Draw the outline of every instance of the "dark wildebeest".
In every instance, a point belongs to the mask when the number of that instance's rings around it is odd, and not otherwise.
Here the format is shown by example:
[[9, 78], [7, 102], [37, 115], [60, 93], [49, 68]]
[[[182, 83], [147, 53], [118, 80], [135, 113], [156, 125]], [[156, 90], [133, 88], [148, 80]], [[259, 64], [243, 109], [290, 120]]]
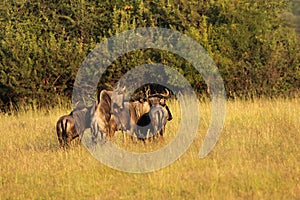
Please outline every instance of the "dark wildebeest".
[[72, 115], [70, 113], [69, 115], [65, 115], [60, 117], [57, 122], [56, 124], [56, 128], [58, 140], [60, 145], [60, 147], [69, 147], [70, 144], [72, 140], [78, 137], [78, 134], [75, 127], [75, 121]]
[[69, 148], [71, 141], [76, 138], [82, 135], [85, 129], [89, 128], [90, 126], [90, 122], [89, 113], [92, 107], [76, 107], [69, 115], [65, 115], [59, 118], [56, 124], [57, 135], [59, 141], [60, 147]]
[[[157, 135], [160, 135], [162, 139], [165, 130], [166, 122], [172, 120], [172, 115], [166, 103], [166, 102], [169, 97], [169, 92], [166, 88], [166, 93], [164, 94], [162, 93], [150, 94], [150, 90], [149, 86], [146, 92], [146, 97], [148, 102], [151, 107], [149, 111], [140, 117], [137, 123], [137, 124], [139, 128], [137, 131], [138, 135], [139, 138], [143, 140], [147, 138], [148, 137], [153, 137]], [[150, 131], [149, 133], [148, 135], [148, 131]]]
[[137, 137], [140, 139], [144, 140], [151, 137], [160, 136], [163, 140], [163, 136], [165, 129], [166, 123], [171, 120], [170, 111], [166, 109], [168, 107], [164, 106], [158, 104], [158, 105], [151, 106], [150, 111], [141, 116], [137, 122], [138, 127], [137, 132]]
[[145, 134], [149, 128], [153, 135], [157, 134], [159, 132], [161, 136], [163, 134], [167, 119], [168, 120], [172, 120], [172, 116], [170, 111], [166, 104], [166, 100], [162, 99], [168, 97], [169, 93], [165, 95], [161, 94], [154, 96], [149, 97], [149, 88], [146, 92], [146, 101], [142, 101], [124, 102], [120, 101], [118, 98], [124, 99], [123, 94], [119, 92], [117, 96], [116, 94], [112, 106], [113, 110], [113, 114], [115, 117], [116, 121], [120, 126], [123, 131], [130, 130], [130, 136], [132, 139], [134, 134], [141, 139], [145, 139]]
[[168, 90], [166, 89], [165, 88], [166, 93], [164, 94], [160, 93], [152, 94], [150, 95], [148, 92], [147, 97], [149, 102], [151, 106], [151, 107], [156, 105], [160, 105], [164, 107], [167, 110], [168, 114], [168, 121], [172, 120], [173, 117], [172, 116], [171, 111], [170, 111], [168, 106], [167, 106], [166, 102], [169, 97], [169, 95], [170, 95]]
[[170, 111], [167, 105], [161, 106], [163, 105], [155, 105], [153, 106], [152, 106], [150, 111], [149, 114], [151, 122], [151, 126], [153, 130], [152, 134], [155, 136], [157, 135], [161, 136], [162, 139], [165, 131], [166, 122], [172, 120], [172, 116]]

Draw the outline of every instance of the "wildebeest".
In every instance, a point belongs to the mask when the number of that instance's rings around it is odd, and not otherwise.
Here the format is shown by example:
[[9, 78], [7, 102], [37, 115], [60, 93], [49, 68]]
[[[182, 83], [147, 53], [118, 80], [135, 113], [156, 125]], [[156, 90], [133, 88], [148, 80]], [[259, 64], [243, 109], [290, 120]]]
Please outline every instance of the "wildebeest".
[[164, 106], [166, 103], [167, 99], [168, 99], [170, 94], [169, 91], [170, 90], [165, 89], [166, 93], [164, 94], [165, 93], [160, 93], [150, 94], [150, 89], [148, 88], [146, 92], [146, 97], [147, 97], [150, 104], [153, 105], [157, 105], [159, 104]]
[[166, 109], [169, 107], [163, 106], [158, 104], [158, 105], [151, 106], [150, 111], [141, 116], [137, 122], [137, 127], [138, 125], [137, 132], [137, 136], [138, 138], [143, 140], [150, 137], [161, 136], [162, 140], [165, 129], [166, 123], [172, 119], [169, 110]]
[[165, 95], [161, 94], [156, 96], [149, 96], [149, 88], [146, 92], [146, 101], [121, 102], [118, 98], [124, 99], [122, 92], [117, 94], [119, 95], [115, 95], [112, 107], [113, 109], [113, 115], [115, 116], [117, 124], [120, 124], [121, 129], [124, 131], [130, 130], [130, 136], [132, 139], [135, 134], [138, 138], [145, 139], [145, 133], [147, 133], [147, 129], [150, 129], [155, 136], [158, 132], [163, 135], [165, 125], [167, 120], [171, 120], [172, 116], [170, 111], [166, 104], [166, 101], [161, 99], [168, 97], [169, 93]]
[[169, 95], [170, 95], [168, 90], [166, 89], [165, 88], [166, 93], [164, 94], [161, 93], [157, 94], [158, 93], [154, 94], [150, 94], [152, 95], [148, 94], [147, 97], [149, 102], [152, 108], [152, 106], [160, 105], [164, 107], [168, 113], [168, 121], [172, 120], [173, 117], [169, 108], [166, 103], [166, 102], [169, 97]]
[[172, 113], [166, 108], [168, 108], [167, 106], [157, 105], [151, 107], [149, 114], [151, 122], [151, 127], [153, 130], [152, 134], [154, 135], [152, 136], [160, 135], [162, 139], [163, 137], [163, 136], [165, 129], [166, 123], [172, 119], [172, 116], [168, 113]]
[[60, 117], [57, 122], [56, 124], [56, 128], [58, 140], [60, 145], [60, 147], [69, 147], [71, 140], [76, 139], [74, 138], [78, 137], [78, 134], [75, 127], [75, 121], [72, 115], [70, 113], [69, 115], [65, 115]]
[[79, 107], [74, 109], [69, 115], [65, 115], [59, 118], [56, 124], [57, 135], [59, 141], [60, 147], [69, 148], [71, 141], [76, 138], [82, 135], [85, 129], [89, 128], [90, 126], [90, 122], [89, 113], [92, 107], [88, 107]]
[[[151, 106], [152, 105], [160, 107], [156, 113], [151, 116], [154, 121], [158, 117], [162, 117], [168, 120], [172, 119], [171, 113], [165, 102], [168, 97], [169, 93], [165, 94], [156, 94], [149, 97], [149, 88], [146, 92], [146, 100], [142, 96], [139, 100], [131, 101], [124, 101], [124, 93], [125, 87], [121, 88], [117, 87], [117, 89], [113, 91], [103, 90], [100, 93], [99, 98], [99, 103], [95, 107], [91, 109], [91, 130], [94, 140], [97, 136], [100, 131], [102, 141], [107, 136], [113, 137], [114, 133], [118, 130], [123, 131], [124, 140], [125, 142], [126, 138], [124, 132], [129, 130], [131, 139], [132, 137], [137, 134], [137, 124], [140, 119], [144, 114], [149, 113]], [[160, 118], [155, 124], [154, 122], [150, 125], [157, 126], [152, 130], [160, 130], [160, 126], [165, 127], [164, 119]], [[167, 114], [164, 112], [167, 111]]]
[[[136, 126], [137, 122], [142, 115], [150, 111], [150, 106], [148, 102], [146, 101], [136, 101], [130, 102], [132, 101], [128, 102], [123, 102], [123, 108], [120, 107], [117, 103], [113, 103], [113, 115], [119, 128], [124, 132], [124, 131], [128, 131], [130, 132], [130, 136], [132, 139], [134, 134], [135, 135], [137, 131], [136, 128], [138, 127]], [[126, 138], [124, 134], [124, 142]]]
[[[130, 131], [131, 137], [135, 131], [135, 126], [137, 121], [144, 113], [149, 112], [150, 108], [150, 104], [141, 97], [139, 100], [127, 102], [129, 101], [124, 102], [124, 92], [125, 88], [119, 88], [119, 86], [116, 90], [112, 91], [102, 90], [100, 94], [99, 103], [95, 113], [92, 114], [92, 122], [96, 128], [93, 132], [96, 133], [101, 130], [102, 138], [105, 134], [109, 133], [110, 137], [114, 136], [115, 131], [120, 130], [124, 133], [126, 131]], [[124, 142], [126, 139], [125, 134], [124, 136]]]
[[[114, 133], [117, 128], [117, 124], [114, 116], [112, 116], [111, 108], [111, 99], [116, 95], [112, 92], [114, 91], [103, 90], [100, 92], [99, 99], [99, 103], [92, 109], [90, 114], [91, 118], [91, 131], [94, 139], [98, 136], [99, 131], [100, 132], [101, 138], [102, 141], [106, 136], [112, 137]], [[118, 98], [115, 99], [118, 101], [118, 105], [120, 105], [122, 109], [123, 107], [123, 95]]]

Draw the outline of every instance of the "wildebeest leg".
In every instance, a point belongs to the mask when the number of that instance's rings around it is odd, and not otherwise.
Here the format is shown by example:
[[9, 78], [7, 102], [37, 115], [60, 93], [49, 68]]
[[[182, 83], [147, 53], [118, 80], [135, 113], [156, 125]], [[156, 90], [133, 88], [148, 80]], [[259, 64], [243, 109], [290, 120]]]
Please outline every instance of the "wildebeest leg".
[[81, 143], [83, 136], [84, 133], [83, 133], [79, 135], [78, 138], [79, 142]]
[[108, 134], [109, 136], [109, 129], [110, 131], [109, 126], [108, 124], [105, 124], [104, 128], [101, 135], [102, 139], [101, 137], [102, 141], [105, 137], [107, 137]]
[[67, 136], [65, 135], [62, 136], [62, 142], [63, 140], [62, 144], [63, 142], [62, 147], [65, 148], [66, 148], [67, 144]]
[[63, 147], [63, 142], [62, 131], [59, 126], [58, 128], [57, 126], [57, 135], [60, 147]]
[[94, 138], [96, 133], [96, 131], [97, 127], [96, 129], [97, 124], [93, 123], [92, 125], [91, 123], [91, 130], [92, 138]]
[[56, 127], [57, 135], [60, 147], [64, 146], [63, 145], [62, 134], [62, 130], [63, 122], [61, 121], [64, 121], [59, 119], [58, 123], [57, 121]]
[[160, 139], [160, 141], [164, 142], [164, 137], [163, 136], [165, 131], [165, 127], [162, 127], [161, 130], [160, 130], [158, 135]]
[[129, 133], [131, 142], [135, 142], [134, 139], [134, 135], [137, 139], [137, 129], [138, 131], [136, 123], [133, 121], [131, 121], [130, 124], [130, 132]]
[[92, 137], [92, 141], [95, 143], [97, 143], [98, 134], [100, 131], [100, 140], [103, 145], [106, 141], [106, 139], [104, 133], [104, 132], [98, 124], [96, 124], [95, 129], [93, 132], [94, 132]]
[[63, 148], [64, 143], [63, 145], [63, 138], [60, 136], [58, 136], [58, 140], [61, 148], [62, 146]]
[[152, 134], [150, 129], [147, 130], [146, 140], [148, 140], [148, 142], [153, 142], [154, 141], [154, 137], [156, 137]]
[[114, 136], [116, 130], [117, 132], [117, 124], [114, 118], [111, 117], [109, 124], [109, 137], [110, 141]]
[[71, 144], [72, 138], [71, 134], [70, 136], [69, 134], [68, 132], [66, 140], [67, 144], [67, 146], [65, 147], [69, 148]]
[[110, 137], [110, 128], [108, 122], [105, 126], [104, 130], [103, 130], [101, 135], [102, 137], [101, 142], [102, 140], [102, 144], [103, 144], [107, 142], [107, 136]]
[[109, 140], [113, 140], [112, 139], [114, 136], [114, 132], [113, 129], [112, 131], [110, 127], [108, 136]]
[[135, 141], [133, 139], [133, 135], [132, 137], [130, 131], [122, 130], [123, 140], [124, 143], [126, 144], [128, 141], [128, 136], [129, 138], [129, 143]]
[[77, 136], [73, 136], [71, 140], [75, 142], [72, 143], [75, 144], [77, 147], [80, 143], [79, 135], [75, 135]]
[[99, 126], [97, 122], [94, 122], [91, 127], [91, 128], [92, 139], [93, 143], [96, 143], [96, 139], [98, 135]]
[[68, 135], [67, 128], [68, 120], [66, 120], [60, 124], [62, 124], [62, 139], [64, 144], [63, 145], [64, 148], [68, 148], [69, 146], [68, 139]]
[[127, 142], [126, 137], [126, 131], [123, 131], [122, 129], [123, 139], [124, 143], [126, 143]]
[[100, 132], [100, 140], [102, 140], [103, 141], [107, 133], [108, 135], [109, 131], [109, 124], [105, 122], [101, 119], [97, 119], [96, 126], [94, 127], [97, 127], [95, 131], [96, 137], [98, 136], [98, 132]]
[[130, 131], [129, 136], [130, 134], [130, 141], [133, 142], [134, 142], [134, 140], [135, 128], [131, 128]]

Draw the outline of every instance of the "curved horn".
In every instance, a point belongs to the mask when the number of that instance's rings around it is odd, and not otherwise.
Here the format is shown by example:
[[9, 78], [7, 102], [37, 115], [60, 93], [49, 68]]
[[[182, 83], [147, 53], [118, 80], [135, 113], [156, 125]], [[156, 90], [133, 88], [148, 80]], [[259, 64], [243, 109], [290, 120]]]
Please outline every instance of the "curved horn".
[[146, 95], [146, 99], [148, 99], [150, 95], [150, 86], [148, 84], [148, 86], [145, 93]]
[[120, 86], [120, 82], [117, 82], [115, 89], [116, 91], [119, 90]]
[[166, 94], [161, 94], [161, 96], [165, 97], [163, 98], [168, 98], [170, 93], [169, 94], [169, 90], [166, 88], [165, 87]]

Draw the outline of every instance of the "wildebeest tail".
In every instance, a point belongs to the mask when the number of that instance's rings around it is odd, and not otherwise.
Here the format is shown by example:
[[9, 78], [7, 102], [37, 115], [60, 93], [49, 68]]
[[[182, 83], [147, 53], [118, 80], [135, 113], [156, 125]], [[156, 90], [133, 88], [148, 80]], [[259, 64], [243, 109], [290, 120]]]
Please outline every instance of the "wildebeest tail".
[[65, 137], [67, 133], [67, 129], [68, 119], [64, 119], [66, 120], [61, 120], [62, 134], [63, 135], [65, 135]]
[[162, 127], [161, 125], [163, 124], [163, 120], [164, 114], [162, 110], [160, 109], [156, 111], [155, 118], [155, 122], [157, 129], [157, 131], [160, 131]]

